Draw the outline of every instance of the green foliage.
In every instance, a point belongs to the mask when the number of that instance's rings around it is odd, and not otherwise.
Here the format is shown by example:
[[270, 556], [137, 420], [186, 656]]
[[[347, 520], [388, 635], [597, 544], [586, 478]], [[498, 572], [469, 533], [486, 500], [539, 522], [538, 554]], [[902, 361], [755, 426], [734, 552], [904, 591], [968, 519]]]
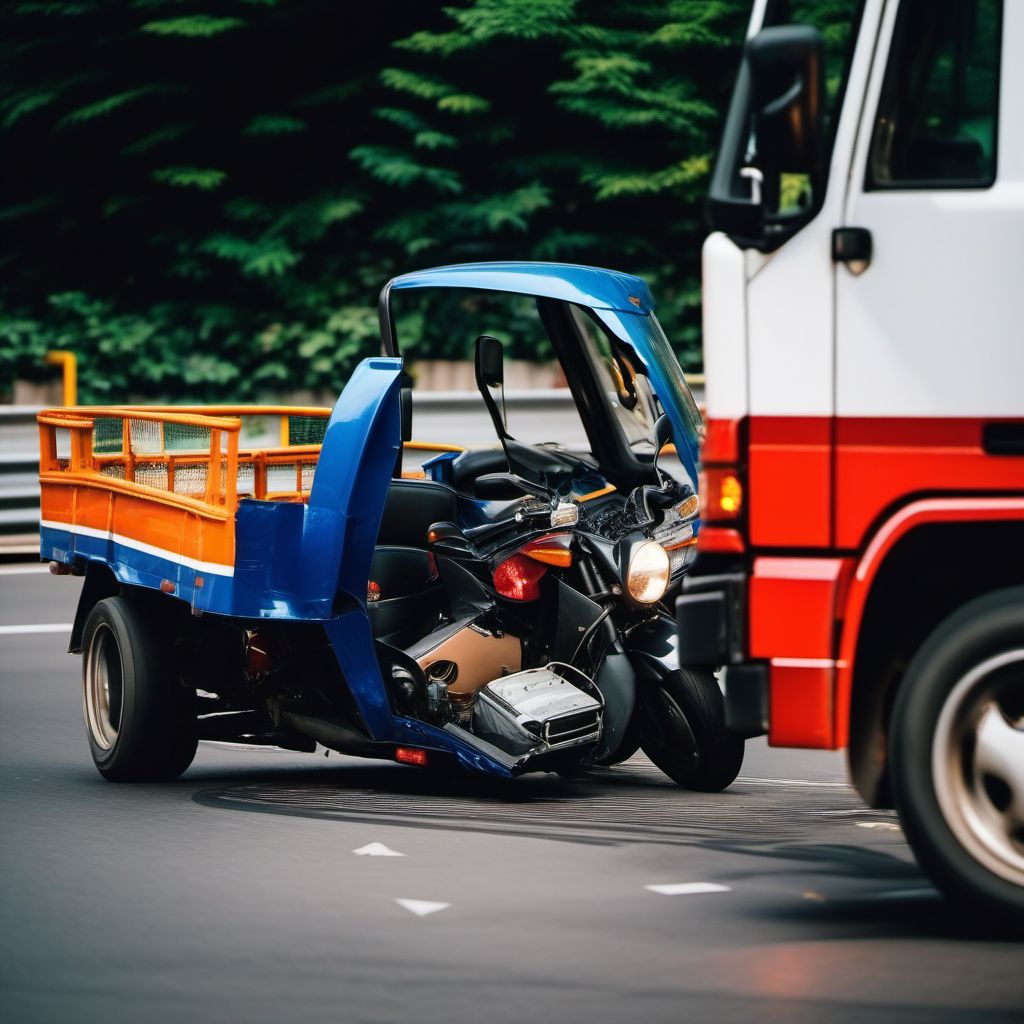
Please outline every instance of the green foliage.
[[178, 18], [148, 22], [141, 26], [141, 31], [160, 35], [196, 38], [208, 38], [245, 26], [245, 20], [233, 17], [215, 17], [208, 15], [193, 15]]
[[[246, 399], [297, 388], [336, 392], [358, 359], [377, 350], [376, 295], [388, 277], [419, 267], [464, 260], [537, 259], [593, 263], [640, 273], [651, 282], [665, 327], [689, 369], [699, 366], [699, 247], [704, 231], [699, 211], [748, 9], [748, 0], [458, 0], [445, 7], [416, 0], [378, 0], [367, 17], [329, 0], [222, 0], [206, 14], [184, 0], [52, 1], [0, 8], [0, 134], [5, 152], [0, 193], [0, 397], [16, 375], [33, 376], [46, 349], [70, 348], [81, 355], [83, 400]], [[415, 357], [464, 356], [464, 346], [413, 297], [398, 324], [403, 346]], [[501, 317], [484, 301], [460, 306], [501, 336]], [[516, 356], [529, 357], [537, 339], [515, 314]]]
[[226, 177], [226, 173], [217, 169], [182, 166], [158, 168], [152, 172], [153, 179], [158, 182], [180, 188], [194, 188], [204, 191], [212, 190], [220, 186]]

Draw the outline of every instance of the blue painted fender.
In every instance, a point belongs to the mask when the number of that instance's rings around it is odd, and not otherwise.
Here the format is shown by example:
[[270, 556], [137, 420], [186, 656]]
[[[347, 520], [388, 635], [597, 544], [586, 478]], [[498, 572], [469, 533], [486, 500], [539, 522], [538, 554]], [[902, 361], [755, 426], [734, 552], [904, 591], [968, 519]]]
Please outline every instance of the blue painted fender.
[[377, 661], [366, 602], [373, 551], [390, 483], [400, 449], [399, 380], [403, 361], [396, 358], [373, 358], [360, 363], [335, 406], [326, 431], [305, 517], [299, 555], [297, 603], [306, 617], [323, 619], [333, 651], [365, 725], [374, 739], [385, 740], [393, 736], [393, 717]]

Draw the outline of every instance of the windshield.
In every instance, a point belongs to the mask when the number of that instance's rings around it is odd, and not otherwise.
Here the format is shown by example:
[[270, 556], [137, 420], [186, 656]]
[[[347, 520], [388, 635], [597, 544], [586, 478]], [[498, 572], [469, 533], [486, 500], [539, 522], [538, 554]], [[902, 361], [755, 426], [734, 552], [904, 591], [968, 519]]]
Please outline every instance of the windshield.
[[573, 318], [582, 340], [587, 357], [597, 380], [608, 401], [608, 405], [627, 443], [634, 454], [653, 456], [655, 445], [653, 428], [660, 411], [643, 366], [630, 346], [615, 336], [595, 319], [593, 313], [579, 306], [572, 306]]
[[[619, 388], [615, 372], [622, 373], [626, 364], [637, 372], [634, 381], [637, 397], [636, 407], [628, 410], [631, 419], [643, 421], [648, 451], [653, 452], [653, 422], [661, 412], [667, 414], [673, 425], [673, 438], [681, 465], [692, 485], [696, 487], [701, 442], [704, 434], [703, 421], [669, 341], [654, 314], [633, 314], [601, 309], [591, 311], [606, 330], [597, 333], [611, 336], [608, 342], [611, 349], [625, 354], [626, 358], [617, 368], [607, 364], [604, 379], [611, 380], [612, 390]], [[613, 410], [620, 423], [625, 419], [625, 413], [621, 409]], [[643, 397], [650, 394], [652, 405], [644, 408]], [[632, 442], [635, 451], [643, 448]], [[637, 430], [636, 424], [629, 424], [633, 431]], [[600, 342], [595, 348], [600, 353]], [[637, 436], [626, 432], [627, 437]]]

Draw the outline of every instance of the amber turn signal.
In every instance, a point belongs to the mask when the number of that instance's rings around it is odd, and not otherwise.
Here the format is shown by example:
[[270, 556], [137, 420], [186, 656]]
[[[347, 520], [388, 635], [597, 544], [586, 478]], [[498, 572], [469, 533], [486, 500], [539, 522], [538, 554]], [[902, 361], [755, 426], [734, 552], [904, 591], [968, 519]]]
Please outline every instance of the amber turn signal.
[[572, 538], [571, 534], [551, 534], [533, 540], [520, 549], [519, 553], [535, 561], [560, 568], [569, 568], [572, 564], [572, 557], [571, 548]]
[[738, 518], [742, 511], [743, 503], [743, 486], [740, 478], [734, 469], [713, 467], [703, 470], [700, 491], [702, 506], [702, 517], [709, 521], [714, 521]]

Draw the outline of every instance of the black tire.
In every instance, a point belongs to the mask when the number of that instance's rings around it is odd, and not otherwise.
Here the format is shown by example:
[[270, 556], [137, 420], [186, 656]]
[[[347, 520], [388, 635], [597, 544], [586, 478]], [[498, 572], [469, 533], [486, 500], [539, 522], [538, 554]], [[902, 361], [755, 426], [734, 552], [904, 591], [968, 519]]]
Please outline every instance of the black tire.
[[742, 765], [745, 740], [725, 728], [724, 699], [713, 672], [685, 668], [643, 684], [641, 695], [642, 748], [655, 765], [682, 787], [702, 792], [721, 792], [736, 779]]
[[903, 830], [923, 869], [948, 898], [1024, 926], [1024, 587], [1003, 589], [973, 600], [939, 624], [913, 658], [896, 696], [889, 735], [889, 764], [893, 793]]
[[83, 708], [90, 749], [98, 771], [108, 780], [118, 782], [156, 782], [173, 780], [182, 774], [195, 758], [198, 736], [194, 694], [178, 686], [169, 669], [166, 643], [142, 609], [119, 595], [99, 601], [88, 615], [83, 632]]

